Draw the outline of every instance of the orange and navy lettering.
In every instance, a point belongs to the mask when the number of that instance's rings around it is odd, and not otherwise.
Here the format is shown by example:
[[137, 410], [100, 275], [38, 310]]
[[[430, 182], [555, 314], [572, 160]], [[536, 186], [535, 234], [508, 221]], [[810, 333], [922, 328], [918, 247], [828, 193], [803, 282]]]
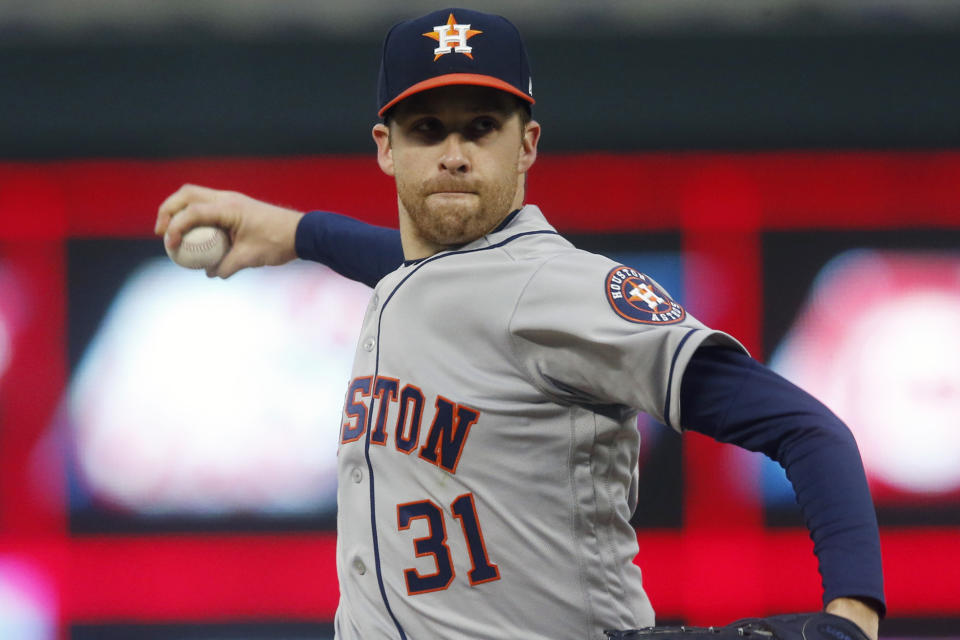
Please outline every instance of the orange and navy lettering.
[[439, 395], [434, 402], [434, 414], [421, 446], [421, 436], [424, 406], [426, 399], [422, 389], [412, 384], [402, 385], [397, 378], [364, 376], [352, 379], [347, 391], [344, 409], [345, 418], [341, 435], [341, 444], [357, 441], [365, 435], [368, 423], [372, 423], [370, 443], [385, 446], [389, 436], [387, 425], [392, 411], [395, 415], [394, 445], [398, 451], [409, 455], [419, 448], [418, 457], [451, 473], [455, 474], [472, 426], [479, 420], [480, 412]]
[[373, 392], [373, 398], [375, 398], [378, 404], [376, 423], [370, 439], [372, 444], [385, 445], [387, 440], [386, 421], [389, 407], [392, 402], [396, 401], [399, 388], [399, 380], [394, 378], [382, 377], [377, 377]]
[[352, 381], [347, 392], [344, 411], [348, 419], [342, 426], [341, 442], [346, 443], [356, 441], [364, 435], [367, 422], [367, 406], [362, 400], [357, 398], [357, 392], [363, 397], [370, 397], [371, 376], [357, 378]]
[[427, 439], [418, 456], [454, 474], [463, 449], [463, 445], [471, 427], [479, 417], [479, 412], [456, 404], [442, 396], [438, 396], [435, 404], [436, 410], [433, 422], [428, 433]]
[[[424, 398], [422, 390], [415, 386], [406, 385], [401, 392], [399, 402], [400, 411], [397, 420], [395, 432], [395, 444], [397, 449], [407, 454], [411, 453], [416, 447], [419, 441], [419, 434], [422, 418], [422, 413]], [[408, 407], [410, 416], [408, 421]]]

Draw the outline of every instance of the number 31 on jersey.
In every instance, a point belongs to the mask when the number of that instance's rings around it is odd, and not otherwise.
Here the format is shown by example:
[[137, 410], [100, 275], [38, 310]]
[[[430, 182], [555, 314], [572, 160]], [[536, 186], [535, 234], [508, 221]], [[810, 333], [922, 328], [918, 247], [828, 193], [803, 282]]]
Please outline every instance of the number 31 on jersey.
[[[436, 567], [435, 572], [424, 575], [414, 568], [404, 569], [404, 575], [409, 596], [446, 589], [456, 577], [452, 555], [447, 542], [446, 522], [442, 508], [429, 499], [397, 505], [398, 531], [408, 530], [415, 519], [425, 519], [428, 527], [428, 535], [413, 539], [415, 557], [433, 557]], [[472, 565], [467, 577], [471, 586], [500, 579], [499, 568], [489, 560], [476, 510], [472, 493], [466, 493], [455, 499], [449, 506], [454, 518], [459, 521]]]

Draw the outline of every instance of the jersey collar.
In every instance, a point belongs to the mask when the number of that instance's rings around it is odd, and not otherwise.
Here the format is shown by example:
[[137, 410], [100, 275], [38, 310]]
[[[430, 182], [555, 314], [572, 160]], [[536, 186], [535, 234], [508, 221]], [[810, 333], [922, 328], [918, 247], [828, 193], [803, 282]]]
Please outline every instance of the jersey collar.
[[[526, 205], [511, 212], [491, 231], [486, 235], [471, 242], [451, 250], [453, 252], [485, 246], [501, 240], [503, 235], [534, 229], [552, 229], [537, 206], [533, 205]], [[405, 260], [402, 265], [407, 266], [415, 265], [428, 258], [422, 258], [413, 260]]]

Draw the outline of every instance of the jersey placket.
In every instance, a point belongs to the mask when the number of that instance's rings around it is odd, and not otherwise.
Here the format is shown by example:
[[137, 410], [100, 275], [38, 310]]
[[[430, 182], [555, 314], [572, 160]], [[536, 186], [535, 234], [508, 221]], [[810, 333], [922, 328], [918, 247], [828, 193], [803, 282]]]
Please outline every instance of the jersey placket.
[[380, 301], [380, 293], [376, 289], [371, 303], [371, 312], [377, 315], [376, 325], [362, 339], [361, 348], [373, 362], [373, 374], [371, 378], [371, 400], [370, 407], [366, 414], [366, 423], [364, 431], [364, 458], [367, 466], [369, 489], [370, 522], [376, 577], [381, 598], [388, 613], [396, 628], [401, 640], [406, 640], [407, 635], [392, 609], [387, 595], [383, 577], [380, 556], [376, 512], [376, 485], [374, 468], [370, 453], [371, 437], [373, 429], [374, 415], [372, 397], [373, 387], [380, 371], [381, 330], [384, 312], [389, 301], [411, 273], [392, 289], [379, 309], [375, 309]]

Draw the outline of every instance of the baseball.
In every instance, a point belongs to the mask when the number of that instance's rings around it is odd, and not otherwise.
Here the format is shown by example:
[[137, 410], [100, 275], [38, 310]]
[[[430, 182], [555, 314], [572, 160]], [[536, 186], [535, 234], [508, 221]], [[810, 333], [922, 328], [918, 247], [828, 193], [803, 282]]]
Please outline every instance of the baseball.
[[172, 249], [165, 243], [167, 253], [171, 260], [182, 267], [193, 269], [206, 269], [216, 267], [230, 248], [230, 240], [226, 232], [222, 228], [211, 226], [197, 226], [183, 234], [179, 247]]

